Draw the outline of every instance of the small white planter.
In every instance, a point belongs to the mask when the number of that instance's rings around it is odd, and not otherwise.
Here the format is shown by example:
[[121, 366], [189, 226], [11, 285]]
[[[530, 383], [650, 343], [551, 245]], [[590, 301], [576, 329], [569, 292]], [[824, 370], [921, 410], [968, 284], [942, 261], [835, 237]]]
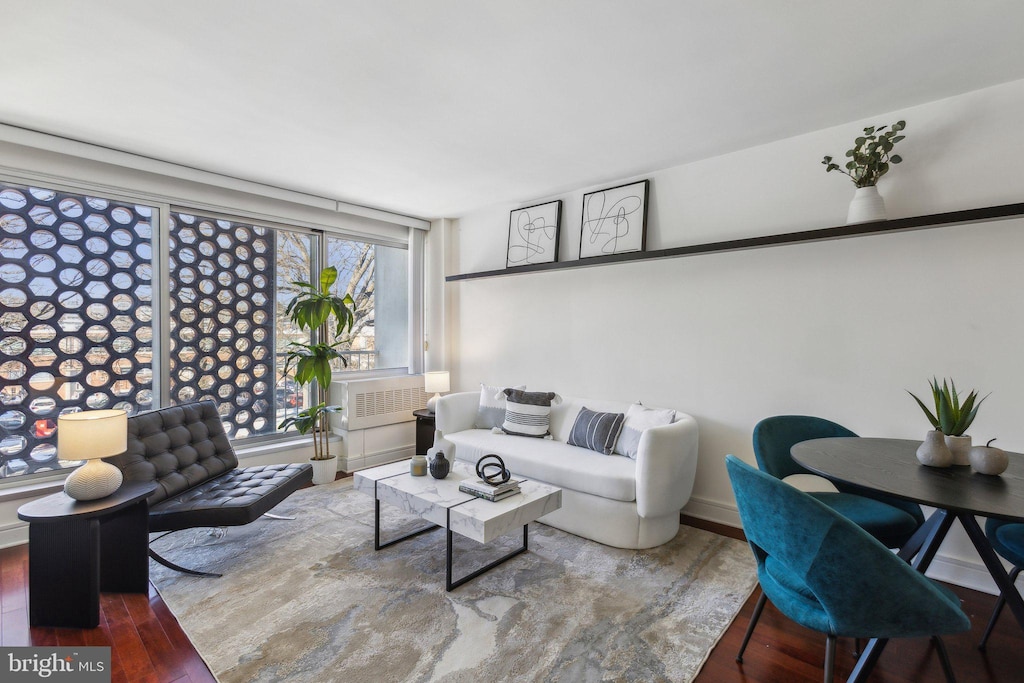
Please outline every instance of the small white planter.
[[959, 436], [945, 435], [944, 440], [952, 455], [952, 465], [957, 466], [970, 466], [969, 453], [971, 449], [972, 441], [971, 437], [967, 435]]
[[858, 187], [848, 209], [847, 224], [854, 224], [886, 220], [884, 201], [876, 186]]
[[331, 458], [324, 460], [309, 459], [313, 469], [313, 476], [312, 483], [315, 485], [327, 484], [335, 481], [337, 470], [337, 456], [332, 456]]

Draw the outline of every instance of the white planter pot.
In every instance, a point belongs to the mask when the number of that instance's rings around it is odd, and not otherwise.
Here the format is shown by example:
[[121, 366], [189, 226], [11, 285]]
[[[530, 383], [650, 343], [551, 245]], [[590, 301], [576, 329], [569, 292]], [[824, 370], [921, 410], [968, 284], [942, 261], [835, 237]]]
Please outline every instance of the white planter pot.
[[309, 459], [313, 469], [313, 476], [312, 483], [315, 485], [327, 484], [334, 481], [337, 473], [337, 456], [332, 456], [331, 458], [324, 460]]
[[876, 186], [856, 188], [854, 197], [849, 206], [847, 224], [854, 224], [886, 220], [884, 201]]
[[973, 440], [968, 435], [958, 436], [945, 435], [944, 440], [952, 455], [952, 465], [957, 466], [966, 466], [970, 465], [969, 454]]

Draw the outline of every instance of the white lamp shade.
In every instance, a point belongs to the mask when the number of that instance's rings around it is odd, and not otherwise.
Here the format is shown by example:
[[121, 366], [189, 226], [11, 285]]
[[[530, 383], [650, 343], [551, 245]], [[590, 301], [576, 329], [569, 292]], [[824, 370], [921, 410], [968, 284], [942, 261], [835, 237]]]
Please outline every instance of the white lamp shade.
[[57, 445], [58, 458], [62, 460], [89, 460], [118, 455], [127, 451], [127, 413], [122, 410], [94, 410], [58, 416]]
[[450, 390], [450, 376], [448, 371], [434, 371], [424, 373], [424, 389], [426, 393], [435, 393], [446, 392]]

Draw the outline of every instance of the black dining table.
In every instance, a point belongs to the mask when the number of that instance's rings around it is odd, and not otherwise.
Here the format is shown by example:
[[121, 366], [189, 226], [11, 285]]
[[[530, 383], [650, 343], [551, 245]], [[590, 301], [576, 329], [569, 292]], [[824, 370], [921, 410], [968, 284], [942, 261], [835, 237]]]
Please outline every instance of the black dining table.
[[[932, 514], [899, 552], [899, 556], [910, 563], [921, 573], [926, 571], [954, 521], [959, 520], [1020, 625], [1024, 629], [1024, 600], [1016, 589], [978, 522], [976, 516], [1024, 523], [1024, 454], [1009, 453], [1009, 468], [999, 476], [982, 475], [965, 466], [938, 468], [921, 465], [915, 456], [921, 441], [881, 438], [844, 437], [809, 440], [794, 445], [790, 452], [795, 461], [812, 472], [835, 482], [840, 482], [865, 492], [876, 492], [935, 508]], [[869, 643], [849, 680], [858, 681], [862, 671], [868, 671], [885, 646], [885, 639], [876, 639]]]

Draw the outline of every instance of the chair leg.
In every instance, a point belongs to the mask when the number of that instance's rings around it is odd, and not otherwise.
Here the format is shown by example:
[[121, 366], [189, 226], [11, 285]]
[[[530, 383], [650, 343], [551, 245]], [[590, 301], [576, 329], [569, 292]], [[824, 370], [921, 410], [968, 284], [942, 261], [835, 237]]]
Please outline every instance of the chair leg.
[[824, 668], [824, 683], [832, 683], [834, 675], [835, 654], [837, 637], [832, 634], [827, 634]]
[[[1001, 593], [998, 598], [992, 615], [990, 619], [985, 632], [978, 647], [979, 650], [984, 651], [986, 647], [987, 641], [992, 632], [997, 621], [1006, 602], [1005, 598]], [[1015, 566], [1008, 576], [1011, 583], [1015, 582], [1022, 568]]]
[[742, 663], [743, 659], [743, 654], [746, 648], [766, 603], [767, 599], [766, 594], [762, 591], [755, 606], [739, 651], [734, 660], [738, 663]]
[[956, 683], [956, 681], [945, 645], [941, 638], [934, 635], [931, 639], [935, 646], [945, 675], [947, 683]]
[[161, 556], [152, 549], [149, 549], [148, 553], [151, 558], [160, 564], [176, 571], [196, 576], [201, 576], [218, 578], [222, 577], [222, 574], [199, 571], [183, 567], [172, 562]]

